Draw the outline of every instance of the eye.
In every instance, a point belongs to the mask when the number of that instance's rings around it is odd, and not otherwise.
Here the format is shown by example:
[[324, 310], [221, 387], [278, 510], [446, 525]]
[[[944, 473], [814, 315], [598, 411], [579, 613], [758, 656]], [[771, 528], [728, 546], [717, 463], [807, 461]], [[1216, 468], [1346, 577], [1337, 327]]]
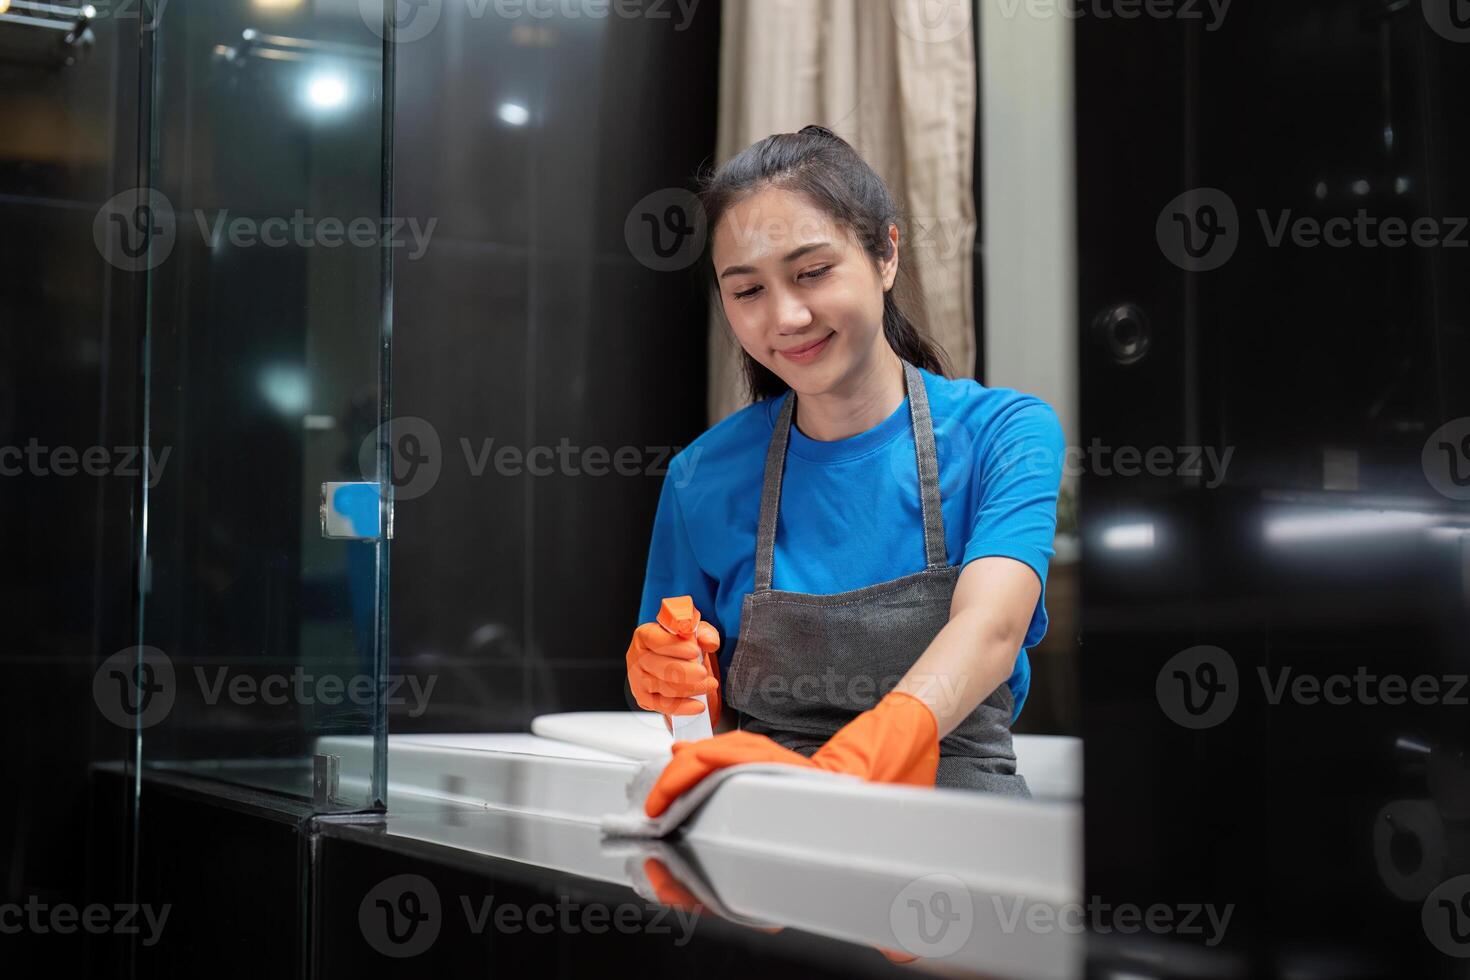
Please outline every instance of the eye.
[[754, 295], [762, 288], [759, 286], [753, 286], [746, 290], [737, 292], [731, 294], [737, 299], [744, 299]]
[[798, 278], [811, 279], [818, 279], [829, 273], [831, 269], [831, 265], [827, 265], [801, 274]]

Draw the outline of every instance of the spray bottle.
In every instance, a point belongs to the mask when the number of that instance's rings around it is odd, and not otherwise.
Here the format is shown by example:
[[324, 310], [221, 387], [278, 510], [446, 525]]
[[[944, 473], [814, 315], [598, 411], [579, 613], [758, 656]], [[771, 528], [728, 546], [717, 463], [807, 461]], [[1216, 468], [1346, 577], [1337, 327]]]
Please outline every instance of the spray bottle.
[[[659, 625], [667, 631], [683, 639], [694, 640], [701, 618], [693, 603], [691, 595], [663, 599], [657, 618]], [[694, 715], [670, 715], [674, 741], [690, 741], [712, 737], [713, 733], [707, 698], [704, 694], [695, 697], [705, 709]]]

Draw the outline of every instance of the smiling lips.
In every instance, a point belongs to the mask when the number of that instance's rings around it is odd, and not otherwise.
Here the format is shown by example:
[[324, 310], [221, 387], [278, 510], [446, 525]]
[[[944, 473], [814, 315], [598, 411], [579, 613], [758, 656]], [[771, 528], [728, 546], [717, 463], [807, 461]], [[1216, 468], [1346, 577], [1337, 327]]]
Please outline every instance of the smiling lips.
[[799, 363], [807, 363], [819, 356], [826, 347], [834, 334], [830, 333], [820, 340], [801, 348], [788, 351], [779, 351], [783, 356], [792, 361]]

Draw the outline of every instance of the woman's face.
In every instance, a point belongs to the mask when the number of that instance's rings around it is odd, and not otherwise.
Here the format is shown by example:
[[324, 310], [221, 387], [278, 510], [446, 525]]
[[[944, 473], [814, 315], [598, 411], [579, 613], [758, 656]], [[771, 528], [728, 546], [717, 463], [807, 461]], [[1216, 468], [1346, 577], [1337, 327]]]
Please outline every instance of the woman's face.
[[883, 293], [892, 286], [898, 263], [897, 228], [890, 226], [891, 253], [888, 259], [876, 264], [849, 229], [837, 223], [799, 194], [771, 187], [746, 198], [725, 213], [714, 233], [712, 254], [724, 312], [742, 348], [801, 395], [812, 395], [844, 390], [887, 344], [882, 329]]

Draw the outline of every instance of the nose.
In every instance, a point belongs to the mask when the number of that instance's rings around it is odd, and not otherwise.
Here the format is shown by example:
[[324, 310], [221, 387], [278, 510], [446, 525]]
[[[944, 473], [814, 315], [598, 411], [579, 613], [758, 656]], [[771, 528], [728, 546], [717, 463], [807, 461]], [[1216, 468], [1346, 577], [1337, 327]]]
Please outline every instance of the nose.
[[810, 310], [800, 295], [790, 290], [777, 292], [775, 307], [776, 328], [779, 335], [785, 335], [797, 333], [812, 323], [813, 319]]

